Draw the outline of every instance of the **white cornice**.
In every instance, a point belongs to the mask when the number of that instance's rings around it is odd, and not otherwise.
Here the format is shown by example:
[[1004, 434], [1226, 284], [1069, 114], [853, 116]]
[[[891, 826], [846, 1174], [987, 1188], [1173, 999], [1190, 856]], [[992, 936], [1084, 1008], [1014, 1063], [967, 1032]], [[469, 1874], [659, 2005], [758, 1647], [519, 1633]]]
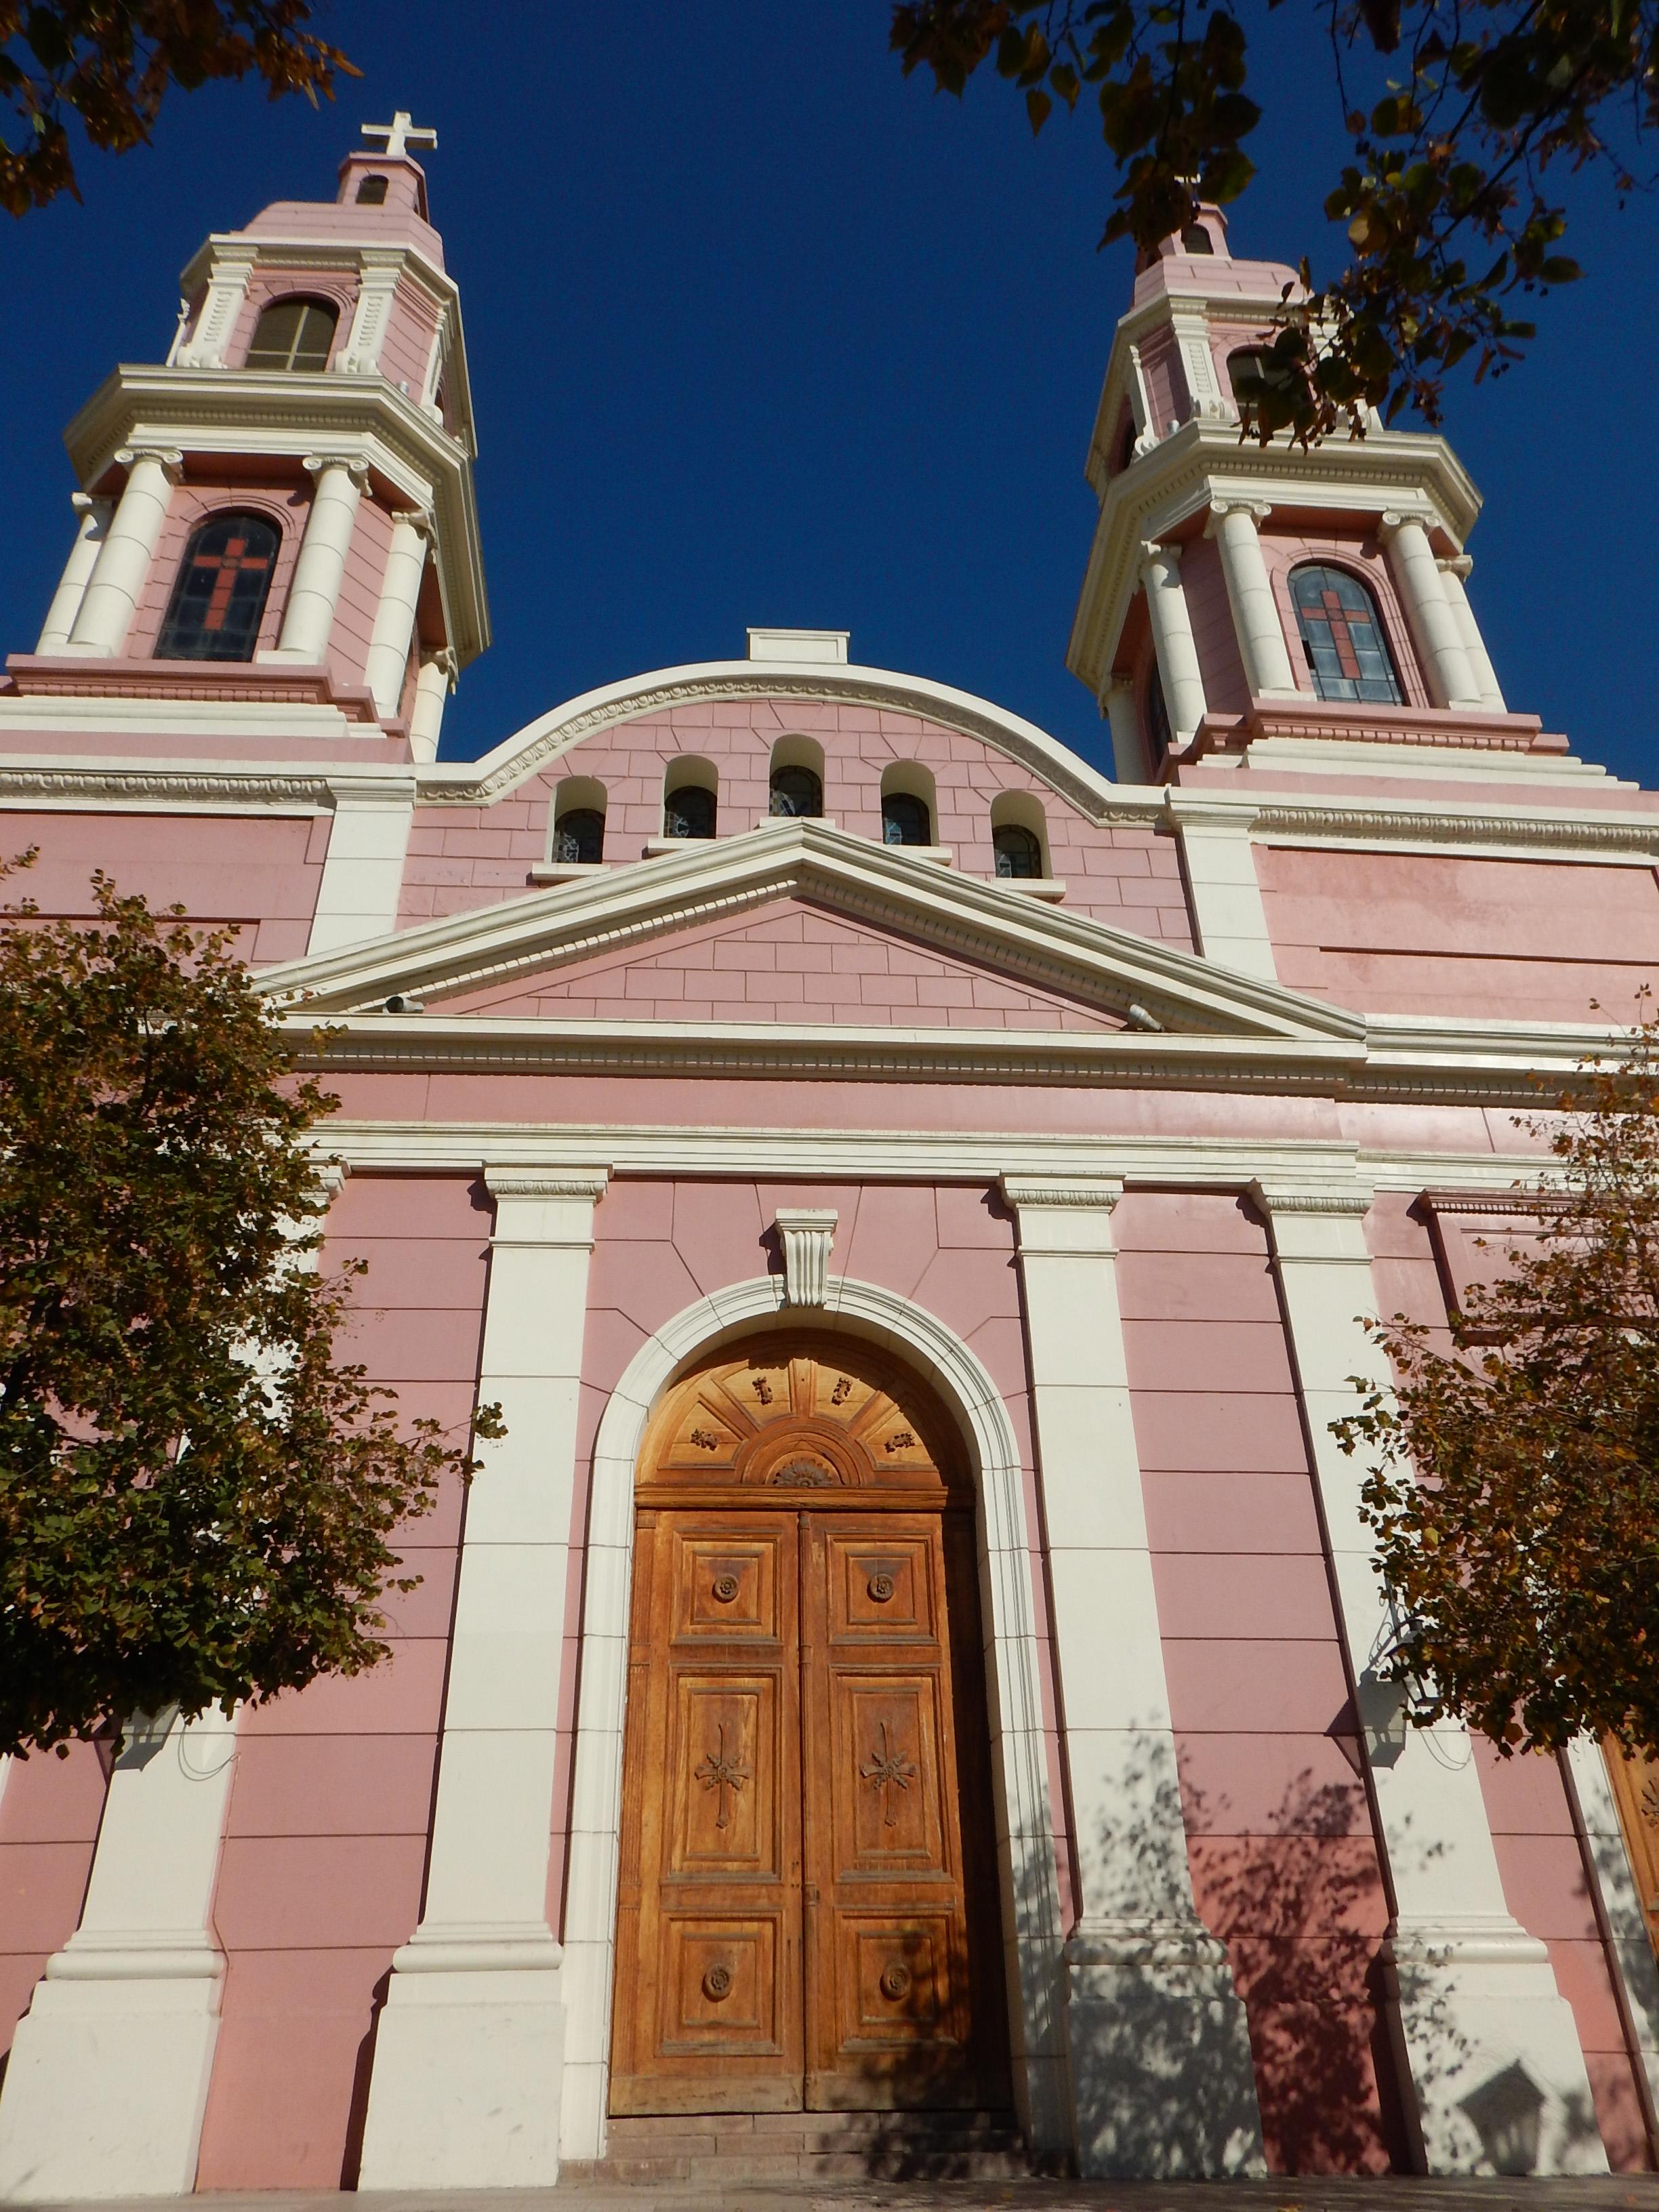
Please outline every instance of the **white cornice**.
[[407, 764], [307, 769], [257, 764], [243, 769], [187, 761], [122, 764], [101, 761], [0, 757], [0, 806], [122, 811], [313, 813], [331, 808], [343, 797], [415, 803], [414, 774]]
[[121, 364], [79, 410], [64, 434], [82, 488], [91, 490], [105, 477], [123, 447], [161, 445], [191, 453], [294, 461], [324, 446], [363, 461], [413, 506], [432, 507], [436, 523], [437, 569], [452, 647], [463, 665], [485, 649], [491, 637], [471, 454], [466, 447], [382, 374], [356, 374], [333, 369], [310, 374], [227, 368]]
[[1123, 1018], [1133, 1003], [1149, 1009], [1166, 1030], [1297, 1039], [1354, 1038], [1362, 1031], [1358, 1018], [1273, 983], [1223, 969], [1197, 956], [1008, 892], [996, 882], [957, 874], [912, 854], [808, 819], [779, 819], [732, 838], [694, 842], [658, 860], [412, 927], [395, 935], [264, 971], [258, 988], [276, 1000], [295, 994], [316, 1011], [368, 1011], [396, 993], [425, 999], [530, 975], [786, 896], [807, 898], [836, 912]]

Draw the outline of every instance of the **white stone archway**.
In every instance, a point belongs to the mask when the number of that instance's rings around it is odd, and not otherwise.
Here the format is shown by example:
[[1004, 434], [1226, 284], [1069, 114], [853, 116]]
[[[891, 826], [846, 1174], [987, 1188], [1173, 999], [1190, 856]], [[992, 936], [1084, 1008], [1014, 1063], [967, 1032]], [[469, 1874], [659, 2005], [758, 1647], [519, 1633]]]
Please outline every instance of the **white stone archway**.
[[786, 1306], [781, 1279], [766, 1276], [729, 1286], [683, 1310], [641, 1345], [612, 1392], [596, 1438], [588, 1512], [580, 1680], [562, 1977], [567, 2021], [561, 2129], [562, 2159], [593, 2159], [602, 2154], [605, 2136], [636, 1462], [649, 1413], [689, 1362], [743, 1334], [814, 1318], [878, 1344], [915, 1366], [956, 1415], [969, 1448], [978, 1496], [977, 1522], [1005, 1959], [1008, 1975], [1014, 2093], [1033, 2148], [1062, 2150], [1070, 2141], [1061, 1988], [1063, 1932], [1046, 1762], [1027, 1520], [1018, 1448], [1007, 1411], [984, 1367], [961, 1339], [921, 1306], [884, 1288], [846, 1277], [831, 1277], [823, 1307]]

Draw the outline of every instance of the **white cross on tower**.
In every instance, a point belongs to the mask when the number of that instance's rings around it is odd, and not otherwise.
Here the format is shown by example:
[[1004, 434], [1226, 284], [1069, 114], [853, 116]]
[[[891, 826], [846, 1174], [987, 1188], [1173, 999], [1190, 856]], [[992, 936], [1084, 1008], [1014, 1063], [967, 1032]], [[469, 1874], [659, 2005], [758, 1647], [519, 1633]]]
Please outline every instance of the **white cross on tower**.
[[368, 125], [360, 126], [362, 135], [373, 138], [384, 138], [386, 142], [382, 152], [389, 158], [404, 158], [412, 146], [429, 147], [435, 151], [437, 142], [436, 130], [413, 125], [410, 113], [406, 111], [397, 111], [390, 125]]

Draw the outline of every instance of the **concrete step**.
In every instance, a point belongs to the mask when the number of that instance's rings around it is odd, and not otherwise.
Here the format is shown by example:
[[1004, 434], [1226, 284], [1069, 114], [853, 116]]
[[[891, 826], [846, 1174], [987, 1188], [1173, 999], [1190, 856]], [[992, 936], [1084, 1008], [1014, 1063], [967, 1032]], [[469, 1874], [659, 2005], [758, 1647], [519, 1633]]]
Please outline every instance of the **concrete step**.
[[605, 2158], [564, 2166], [568, 2179], [638, 2185], [684, 2185], [733, 2187], [817, 2180], [1000, 2181], [1027, 2178], [1035, 2169], [1012, 2114], [980, 2112], [635, 2115], [611, 2121]]

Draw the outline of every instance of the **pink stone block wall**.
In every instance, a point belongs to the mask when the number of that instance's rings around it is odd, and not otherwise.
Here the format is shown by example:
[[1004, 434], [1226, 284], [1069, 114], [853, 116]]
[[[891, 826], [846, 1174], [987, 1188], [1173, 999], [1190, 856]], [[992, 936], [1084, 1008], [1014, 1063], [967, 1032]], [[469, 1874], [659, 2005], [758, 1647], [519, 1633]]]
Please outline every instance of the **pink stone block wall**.
[[1201, 672], [1207, 708], [1213, 713], [1243, 713], [1249, 702], [1249, 689], [1218, 543], [1201, 535], [1182, 544], [1180, 573]]
[[[333, 2188], [354, 2182], [372, 2049], [372, 2022], [394, 1950], [413, 1934], [421, 1905], [462, 1503], [453, 1488], [396, 1546], [420, 1588], [386, 1599], [392, 1657], [357, 1678], [327, 1680], [247, 1712], [242, 1721], [213, 1918], [228, 1960], [222, 2020], [201, 2149], [200, 2188]], [[459, 1178], [354, 1177], [331, 1212], [324, 1267], [366, 1258], [348, 1349], [394, 1390], [404, 1416], [432, 1415], [464, 1442], [476, 1390], [490, 1213], [482, 1187]]]
[[1224, 1942], [1247, 2008], [1269, 2164], [1276, 2172], [1385, 2171], [1401, 2156], [1391, 2119], [1395, 2081], [1372, 1989], [1376, 1953], [1388, 1916], [1299, 1413], [1263, 1226], [1242, 1200], [1222, 1194], [1129, 1194], [1114, 1213], [1127, 1362], [1194, 1887], [1200, 1915]]
[[241, 957], [258, 965], [301, 957], [306, 949], [326, 851], [328, 817], [195, 815], [162, 816], [119, 812], [78, 813], [44, 811], [7, 814], [3, 850], [8, 856], [36, 846], [40, 855], [31, 868], [9, 881], [9, 896], [33, 898], [44, 915], [82, 919], [94, 915], [90, 878], [100, 867], [123, 893], [142, 893], [155, 911], [179, 902], [191, 922], [234, 929]]
[[1440, 854], [1326, 850], [1276, 846], [1256, 848], [1257, 869], [1279, 980], [1291, 987], [1365, 1012], [1592, 1023], [1634, 1019], [1636, 990], [1659, 974], [1659, 885], [1653, 869]]
[[432, 1001], [447, 1013], [471, 1012], [495, 1018], [827, 1022], [877, 1025], [1119, 1030], [1121, 1021], [1051, 994], [1018, 987], [979, 963], [947, 959], [910, 940], [845, 921], [800, 901], [780, 900], [756, 917], [682, 930], [647, 950], [580, 962], [532, 980]]
[[10, 1763], [0, 1796], [0, 2042], [9, 2051], [17, 2021], [27, 2009], [48, 1958], [64, 1944], [78, 1923], [106, 1794], [106, 1773], [97, 1747], [80, 1742], [69, 1747], [65, 1758], [43, 1751]]
[[392, 520], [388, 511], [374, 499], [366, 495], [359, 501], [349, 551], [327, 649], [327, 663], [331, 675], [337, 684], [359, 685], [363, 682], [368, 647], [377, 615], [392, 535]]
[[990, 804], [1001, 791], [1030, 793], [1043, 807], [1052, 874], [1066, 884], [1066, 908], [1122, 929], [1191, 949], [1194, 942], [1175, 842], [1152, 829], [1097, 826], [1025, 769], [984, 744], [915, 716], [864, 705], [744, 699], [682, 707], [637, 716], [579, 741], [552, 766], [484, 808], [429, 807], [416, 809], [399, 919], [406, 924], [524, 894], [532, 865], [549, 858], [555, 787], [566, 776], [599, 779], [607, 793], [605, 859], [614, 864], [637, 860], [661, 830], [665, 784], [673, 762], [691, 755], [713, 762], [719, 774], [719, 833], [746, 831], [769, 817], [770, 753], [779, 737], [799, 732], [813, 738], [825, 750], [824, 812], [845, 831], [879, 839], [882, 770], [896, 762], [917, 762], [933, 775], [938, 799], [935, 840], [951, 848], [957, 871], [983, 878], [994, 875]]
[[[1008, 1410], [1018, 1442], [1024, 1489], [1052, 1803], [1056, 1823], [1063, 1810], [1045, 1581], [1042, 1565], [1026, 1368], [1012, 1223], [996, 1193], [978, 1187], [656, 1180], [629, 1177], [614, 1181], [597, 1209], [583, 1363], [565, 1681], [574, 1680], [592, 1455], [600, 1421], [615, 1385], [647, 1335], [686, 1306], [723, 1286], [777, 1271], [766, 1235], [780, 1206], [834, 1207], [839, 1216], [831, 1267], [908, 1297], [955, 1331], [986, 1366]], [[562, 1930], [574, 1705], [561, 1715], [561, 1749], [549, 1908], [553, 1926]], [[1071, 1893], [1070, 1864], [1060, 1845], [1062, 1896]]]

